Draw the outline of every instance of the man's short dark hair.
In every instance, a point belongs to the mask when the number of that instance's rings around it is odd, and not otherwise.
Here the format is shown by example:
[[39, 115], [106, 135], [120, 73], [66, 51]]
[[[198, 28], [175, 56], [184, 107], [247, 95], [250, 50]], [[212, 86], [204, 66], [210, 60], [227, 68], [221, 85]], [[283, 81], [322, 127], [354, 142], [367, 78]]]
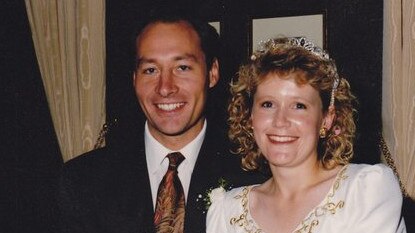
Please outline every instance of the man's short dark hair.
[[149, 15], [139, 26], [134, 38], [134, 42], [138, 38], [146, 26], [150, 24], [158, 22], [169, 23], [174, 23], [182, 21], [188, 22], [197, 33], [199, 37], [201, 45], [202, 50], [204, 53], [208, 70], [210, 69], [215, 58], [219, 58], [220, 47], [220, 43], [219, 36], [215, 28], [212, 26], [205, 20], [191, 12], [187, 9], [179, 7], [165, 6], [159, 7], [151, 11]]

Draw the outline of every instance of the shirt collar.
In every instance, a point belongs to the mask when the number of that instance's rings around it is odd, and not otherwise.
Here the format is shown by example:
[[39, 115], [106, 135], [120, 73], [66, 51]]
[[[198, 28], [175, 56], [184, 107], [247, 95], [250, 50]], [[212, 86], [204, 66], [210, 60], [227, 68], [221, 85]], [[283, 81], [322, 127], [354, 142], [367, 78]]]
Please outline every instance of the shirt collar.
[[[145, 126], [145, 130], [144, 134], [146, 158], [147, 164], [148, 164], [149, 174], [152, 174], [158, 170], [166, 157], [167, 153], [175, 152], [167, 148], [155, 139], [151, 134], [148, 127], [148, 123], [146, 120]], [[178, 151], [185, 157], [184, 163], [192, 166], [193, 168], [195, 164], [206, 133], [207, 122], [205, 119], [202, 129], [196, 137], [189, 143]]]

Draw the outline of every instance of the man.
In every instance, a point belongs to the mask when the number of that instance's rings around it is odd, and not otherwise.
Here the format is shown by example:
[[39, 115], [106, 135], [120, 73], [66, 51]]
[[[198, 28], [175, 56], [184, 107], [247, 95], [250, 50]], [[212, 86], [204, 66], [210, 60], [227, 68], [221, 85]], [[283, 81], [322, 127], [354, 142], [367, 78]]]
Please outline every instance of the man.
[[218, 182], [223, 179], [235, 186], [253, 182], [256, 177], [243, 172], [240, 168], [238, 159], [229, 154], [229, 148], [219, 149], [226, 141], [225, 136], [215, 129], [215, 125], [209, 123], [205, 116], [205, 107], [208, 97], [208, 91], [219, 82], [219, 63], [217, 57], [218, 36], [214, 28], [208, 25], [181, 14], [167, 15], [165, 11], [149, 21], [139, 33], [136, 40], [136, 66], [133, 76], [133, 83], [138, 101], [146, 117], [143, 132], [144, 138], [137, 138], [135, 145], [110, 145], [103, 149], [88, 153], [66, 163], [62, 177], [61, 204], [64, 232], [154, 232], [159, 229], [157, 222], [158, 215], [154, 214], [160, 194], [159, 190], [169, 167], [169, 159], [165, 156], [172, 152], [180, 152], [185, 158], [178, 166], [177, 173], [183, 190], [185, 202], [184, 223], [179, 229], [184, 228], [184, 232], [189, 233], [205, 232], [205, 223], [207, 203], [206, 194], [210, 189], [219, 186]]

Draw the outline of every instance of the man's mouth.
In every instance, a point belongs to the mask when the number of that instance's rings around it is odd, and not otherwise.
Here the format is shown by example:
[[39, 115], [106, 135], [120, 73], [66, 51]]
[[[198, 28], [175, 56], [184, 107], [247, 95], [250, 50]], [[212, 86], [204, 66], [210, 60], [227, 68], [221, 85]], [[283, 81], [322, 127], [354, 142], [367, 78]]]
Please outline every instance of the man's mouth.
[[165, 111], [172, 111], [177, 109], [183, 106], [184, 106], [185, 103], [181, 102], [183, 103], [168, 103], [156, 104], [157, 108], [158, 108]]

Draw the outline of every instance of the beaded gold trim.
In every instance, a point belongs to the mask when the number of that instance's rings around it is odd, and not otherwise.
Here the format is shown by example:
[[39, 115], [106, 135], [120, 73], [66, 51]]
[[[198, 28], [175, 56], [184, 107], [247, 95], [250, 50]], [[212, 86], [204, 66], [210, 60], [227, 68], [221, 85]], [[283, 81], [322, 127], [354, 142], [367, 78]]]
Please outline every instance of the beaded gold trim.
[[[314, 228], [319, 224], [318, 218], [328, 214], [332, 215], [336, 214], [338, 210], [344, 207], [345, 203], [343, 200], [337, 201], [338, 202], [332, 200], [336, 192], [339, 188], [342, 181], [348, 177], [345, 173], [347, 169], [347, 164], [339, 172], [330, 190], [325, 199], [324, 204], [321, 205], [314, 208], [306, 218], [302, 220], [299, 226], [293, 233], [312, 233]], [[250, 233], [264, 233], [261, 229], [257, 227], [253, 219], [249, 219], [248, 214], [249, 210], [248, 195], [253, 186], [243, 188], [242, 192], [234, 197], [236, 199], [240, 199], [242, 204], [243, 212], [238, 216], [234, 217], [230, 219], [230, 224], [238, 226], [243, 228], [245, 232]]]
[[249, 186], [251, 187], [247, 187], [243, 188], [242, 193], [235, 196], [234, 198], [237, 199], [241, 199], [241, 203], [243, 208], [243, 213], [240, 215], [236, 217], [231, 218], [230, 220], [230, 224], [232, 225], [236, 225], [243, 228], [247, 233], [263, 233], [262, 229], [257, 228], [255, 224], [252, 219], [248, 219], [248, 210], [249, 206], [248, 199], [248, 195], [253, 186]]
[[327, 195], [325, 199], [325, 204], [315, 207], [311, 212], [301, 223], [301, 227], [293, 232], [296, 233], [312, 233], [313, 229], [319, 224], [318, 218], [323, 216], [328, 213], [332, 215], [336, 214], [338, 209], [344, 208], [345, 202], [342, 200], [336, 202], [332, 200], [337, 190], [339, 189], [341, 181], [345, 180], [348, 176], [345, 173], [347, 169], [347, 164], [339, 172], [333, 184], [331, 189]]

